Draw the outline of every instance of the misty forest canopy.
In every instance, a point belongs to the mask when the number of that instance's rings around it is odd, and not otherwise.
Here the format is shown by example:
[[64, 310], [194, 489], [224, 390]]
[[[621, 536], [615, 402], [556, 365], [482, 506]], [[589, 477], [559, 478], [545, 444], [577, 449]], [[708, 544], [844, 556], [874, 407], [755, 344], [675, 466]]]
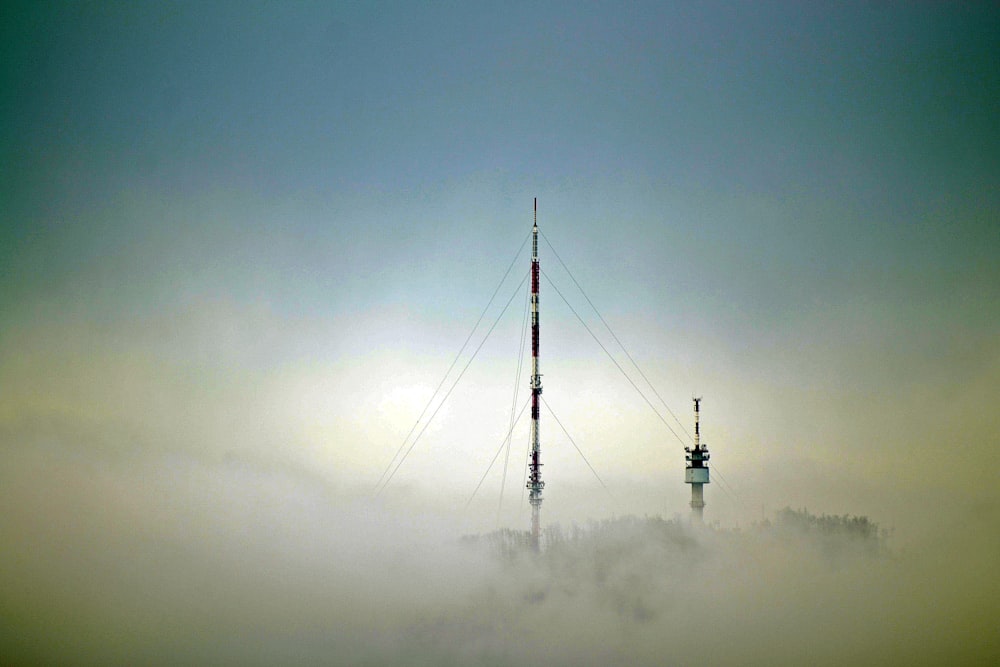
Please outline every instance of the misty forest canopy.
[[[564, 564], [575, 555], [600, 554], [602, 559], [627, 558], [638, 551], [652, 549], [681, 558], [691, 555], [710, 556], [712, 544], [734, 546], [738, 543], [780, 541], [791, 547], [798, 546], [815, 550], [828, 560], [855, 554], [875, 557], [886, 553], [889, 532], [865, 516], [814, 514], [805, 509], [797, 510], [787, 507], [775, 513], [773, 521], [766, 519], [746, 529], [720, 529], [707, 526], [695, 527], [677, 517], [667, 520], [658, 516], [641, 518], [630, 516], [588, 522], [582, 526], [575, 523], [565, 529], [558, 523], [547, 526], [543, 533], [544, 559], [553, 564]], [[515, 561], [531, 550], [530, 532], [510, 529], [501, 529], [482, 535], [470, 535], [462, 538], [463, 543], [485, 547], [503, 561]], [[712, 536], [716, 542], [703, 540], [705, 534]]]

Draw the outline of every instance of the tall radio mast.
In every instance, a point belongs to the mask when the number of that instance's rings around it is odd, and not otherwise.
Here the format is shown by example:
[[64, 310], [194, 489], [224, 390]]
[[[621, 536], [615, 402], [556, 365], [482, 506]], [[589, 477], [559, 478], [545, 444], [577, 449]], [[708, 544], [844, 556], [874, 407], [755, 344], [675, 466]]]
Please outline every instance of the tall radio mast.
[[541, 478], [539, 423], [539, 398], [542, 392], [541, 377], [539, 370], [539, 277], [537, 207], [537, 198], [534, 198], [534, 223], [532, 235], [531, 280], [531, 300], [532, 369], [531, 384], [532, 393], [531, 418], [531, 445], [528, 482], [526, 486], [529, 491], [529, 503], [532, 509], [531, 540], [534, 551], [540, 551], [540, 509], [542, 502], [542, 491], [545, 485]]

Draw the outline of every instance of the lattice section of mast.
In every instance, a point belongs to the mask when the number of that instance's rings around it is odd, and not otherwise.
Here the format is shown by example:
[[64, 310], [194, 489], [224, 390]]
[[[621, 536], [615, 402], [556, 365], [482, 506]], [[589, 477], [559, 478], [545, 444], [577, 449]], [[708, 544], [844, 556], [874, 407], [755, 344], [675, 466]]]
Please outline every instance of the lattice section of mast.
[[543, 500], [542, 494], [545, 484], [542, 480], [541, 469], [539, 420], [540, 396], [542, 392], [541, 377], [539, 370], [539, 284], [540, 270], [538, 252], [537, 197], [534, 201], [534, 223], [532, 235], [531, 276], [531, 299], [532, 373], [530, 383], [532, 392], [531, 407], [531, 443], [528, 482], [529, 502], [532, 510], [531, 539], [533, 547], [537, 552], [540, 548], [540, 508]]

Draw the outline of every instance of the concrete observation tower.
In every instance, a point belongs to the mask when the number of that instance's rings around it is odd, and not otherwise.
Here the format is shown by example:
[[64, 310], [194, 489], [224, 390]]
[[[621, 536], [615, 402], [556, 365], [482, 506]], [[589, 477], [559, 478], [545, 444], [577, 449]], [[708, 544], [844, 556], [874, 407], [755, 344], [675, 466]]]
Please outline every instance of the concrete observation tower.
[[691, 484], [691, 505], [693, 518], [700, 523], [703, 519], [703, 509], [705, 505], [702, 486], [709, 483], [709, 474], [708, 461], [710, 457], [707, 445], [702, 445], [700, 441], [699, 416], [700, 402], [702, 398], [693, 398], [694, 404], [695, 425], [694, 438], [694, 448], [685, 447], [686, 457], [685, 483]]

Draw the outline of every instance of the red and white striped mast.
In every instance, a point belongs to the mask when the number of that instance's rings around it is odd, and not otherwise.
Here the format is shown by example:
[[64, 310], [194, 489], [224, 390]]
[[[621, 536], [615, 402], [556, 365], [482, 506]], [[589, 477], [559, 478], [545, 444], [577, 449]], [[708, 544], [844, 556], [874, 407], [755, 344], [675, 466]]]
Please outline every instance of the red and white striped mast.
[[539, 423], [539, 400], [542, 390], [539, 368], [539, 279], [540, 271], [538, 254], [537, 197], [534, 201], [534, 223], [532, 235], [531, 282], [531, 300], [532, 370], [531, 382], [532, 396], [531, 429], [531, 444], [528, 481], [526, 486], [529, 491], [529, 503], [532, 509], [531, 539], [533, 549], [537, 552], [540, 548], [540, 509], [542, 502], [542, 491], [545, 485], [541, 478]]

